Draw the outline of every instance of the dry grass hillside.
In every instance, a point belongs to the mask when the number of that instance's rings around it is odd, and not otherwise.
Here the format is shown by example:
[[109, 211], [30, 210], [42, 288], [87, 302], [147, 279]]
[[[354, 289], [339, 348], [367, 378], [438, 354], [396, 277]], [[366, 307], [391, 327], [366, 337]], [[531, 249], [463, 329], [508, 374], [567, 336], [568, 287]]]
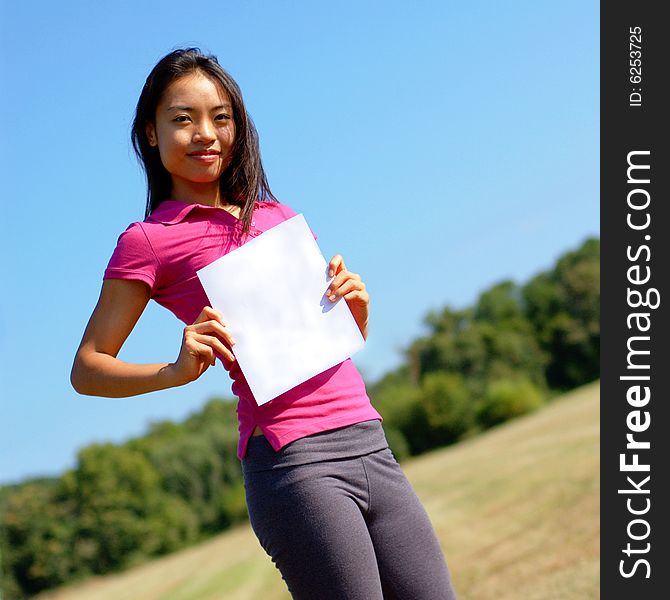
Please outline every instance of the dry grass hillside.
[[[542, 410], [498, 427], [472, 439], [404, 462], [402, 467], [424, 503], [441, 540], [460, 600], [586, 600], [599, 598], [599, 382], [592, 383], [555, 400]], [[257, 542], [248, 525], [227, 532], [207, 542], [119, 574], [98, 578], [39, 596], [40, 600], [237, 600], [250, 599], [277, 600], [290, 598], [278, 573]]]

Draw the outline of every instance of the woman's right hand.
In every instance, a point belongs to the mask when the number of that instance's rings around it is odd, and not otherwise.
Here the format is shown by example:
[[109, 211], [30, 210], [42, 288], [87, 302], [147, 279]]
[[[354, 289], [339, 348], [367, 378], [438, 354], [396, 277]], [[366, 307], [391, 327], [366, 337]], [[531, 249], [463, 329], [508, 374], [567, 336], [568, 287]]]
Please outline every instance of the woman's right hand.
[[187, 326], [184, 328], [181, 348], [177, 360], [169, 365], [176, 385], [183, 385], [200, 377], [209, 367], [214, 365], [217, 355], [229, 363], [235, 361], [235, 357], [231, 349], [235, 342], [220, 312], [212, 307], [206, 306], [192, 325]]

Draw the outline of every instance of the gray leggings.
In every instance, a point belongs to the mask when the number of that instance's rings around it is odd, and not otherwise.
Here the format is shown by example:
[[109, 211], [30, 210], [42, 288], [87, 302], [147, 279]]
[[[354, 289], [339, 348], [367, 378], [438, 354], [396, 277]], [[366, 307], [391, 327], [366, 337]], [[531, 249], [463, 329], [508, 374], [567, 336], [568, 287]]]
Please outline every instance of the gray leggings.
[[[368, 422], [308, 437], [290, 444], [285, 454], [274, 452], [264, 436], [252, 437], [243, 464], [246, 493], [251, 525], [262, 546], [278, 568], [293, 598], [299, 600], [456, 600], [447, 566], [434, 530], [427, 514], [387, 445], [379, 421]], [[361, 449], [366, 453], [342, 458], [341, 454], [358, 454]], [[372, 447], [381, 445], [385, 448], [367, 452]], [[292, 464], [309, 459], [307, 464]]]

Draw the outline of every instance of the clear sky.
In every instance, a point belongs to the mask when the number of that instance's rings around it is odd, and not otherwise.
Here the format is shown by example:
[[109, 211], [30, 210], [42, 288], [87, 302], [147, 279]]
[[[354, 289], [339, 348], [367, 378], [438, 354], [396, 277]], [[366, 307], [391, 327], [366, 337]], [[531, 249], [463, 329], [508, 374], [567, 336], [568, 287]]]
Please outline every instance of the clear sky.
[[[100, 290], [102, 274], [118, 237], [130, 222], [143, 219], [146, 187], [128, 140], [134, 105], [147, 74], [158, 59], [175, 47], [194, 44], [214, 54], [237, 80], [260, 135], [263, 160], [274, 194], [306, 217], [326, 258], [342, 253], [349, 269], [360, 274], [370, 293], [370, 333], [366, 346], [353, 360], [369, 382], [400, 363], [404, 346], [425, 331], [421, 321], [429, 308], [469, 306], [483, 290], [506, 277], [522, 283], [590, 236], [599, 236], [599, 10], [597, 1], [343, 1], [338, 2], [247, 0], [188, 3], [172, 1], [60, 2], [4, 2], [0, 8], [2, 133], [3, 227], [0, 243], [5, 274], [0, 303], [0, 483], [43, 474], [57, 474], [74, 465], [78, 448], [94, 441], [121, 441], [143, 432], [149, 420], [182, 419], [214, 395], [231, 396], [229, 379], [220, 364], [189, 386], [122, 400], [79, 396], [68, 383], [73, 357]], [[172, 361], [177, 357], [183, 324], [152, 301], [119, 356], [134, 362]]]

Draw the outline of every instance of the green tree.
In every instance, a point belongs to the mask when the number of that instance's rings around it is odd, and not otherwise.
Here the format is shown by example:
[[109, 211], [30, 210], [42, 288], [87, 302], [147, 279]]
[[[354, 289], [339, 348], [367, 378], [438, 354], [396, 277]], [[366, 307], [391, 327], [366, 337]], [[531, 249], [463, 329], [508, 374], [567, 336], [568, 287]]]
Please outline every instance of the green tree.
[[413, 383], [410, 376], [408, 367], [404, 365], [387, 373], [376, 383], [367, 386], [367, 391], [373, 404], [384, 419], [384, 430], [390, 448], [397, 460], [401, 460], [413, 452], [411, 446], [406, 436], [418, 437], [422, 434], [413, 431], [414, 423], [414, 414], [419, 402], [419, 386]]
[[535, 330], [539, 344], [550, 358], [546, 371], [547, 382], [552, 388], [566, 390], [591, 381], [599, 377], [600, 335], [600, 244], [598, 239], [587, 239], [580, 248], [573, 252], [566, 253], [552, 270], [537, 274], [522, 290], [527, 306], [527, 312]]
[[430, 313], [424, 322], [434, 329], [431, 335], [417, 339], [407, 350], [408, 361], [420, 380], [428, 374], [434, 372], [456, 373], [462, 376], [473, 400], [481, 399], [489, 380], [514, 374], [525, 374], [540, 390], [545, 387], [545, 371], [549, 358], [537, 342], [536, 334], [531, 322], [524, 316], [523, 307], [519, 299], [520, 291], [510, 281], [504, 281], [482, 294], [476, 306], [472, 309], [455, 311], [447, 306], [440, 315], [434, 312]]
[[422, 381], [420, 395], [421, 406], [426, 415], [426, 420], [431, 431], [430, 437], [434, 445], [443, 445], [455, 442], [474, 425], [474, 412], [471, 396], [463, 378], [459, 373], [433, 372], [425, 375]]
[[107, 443], [90, 445], [79, 452], [77, 468], [64, 474], [63, 484], [68, 496], [73, 500], [78, 518], [78, 540], [80, 551], [86, 553], [82, 558], [93, 573], [102, 573], [140, 562], [150, 555], [169, 551], [194, 536], [197, 522], [186, 504], [166, 495], [160, 487], [160, 475], [141, 453], [123, 446], [117, 446]]
[[233, 523], [247, 518], [246, 505], [241, 502], [245, 497], [240, 492], [242, 484], [241, 464], [237, 456], [237, 444], [238, 440], [236, 407], [235, 403], [225, 399], [213, 398], [207, 402], [203, 409], [191, 415], [181, 425], [167, 421], [152, 424], [147, 435], [130, 442], [129, 446], [138, 451], [142, 452], [160, 475], [162, 489], [167, 493], [184, 501], [198, 518], [200, 533], [209, 534], [218, 532]]
[[476, 414], [477, 420], [483, 428], [487, 428], [537, 409], [543, 404], [543, 398], [539, 389], [526, 377], [521, 376], [513, 378], [494, 380], [489, 383], [484, 399], [478, 406]]
[[367, 391], [374, 406], [384, 418], [396, 426], [400, 426], [406, 418], [413, 405], [417, 403], [418, 386], [412, 381], [407, 366], [402, 366], [395, 370], [387, 372], [380, 380], [367, 386]]
[[21, 598], [25, 594], [33, 594], [64, 582], [80, 571], [72, 553], [75, 540], [74, 523], [66, 501], [59, 495], [58, 480], [32, 480], [16, 486], [7, 492], [2, 503], [0, 528], [2, 532], [3, 585], [7, 584], [6, 594]]

